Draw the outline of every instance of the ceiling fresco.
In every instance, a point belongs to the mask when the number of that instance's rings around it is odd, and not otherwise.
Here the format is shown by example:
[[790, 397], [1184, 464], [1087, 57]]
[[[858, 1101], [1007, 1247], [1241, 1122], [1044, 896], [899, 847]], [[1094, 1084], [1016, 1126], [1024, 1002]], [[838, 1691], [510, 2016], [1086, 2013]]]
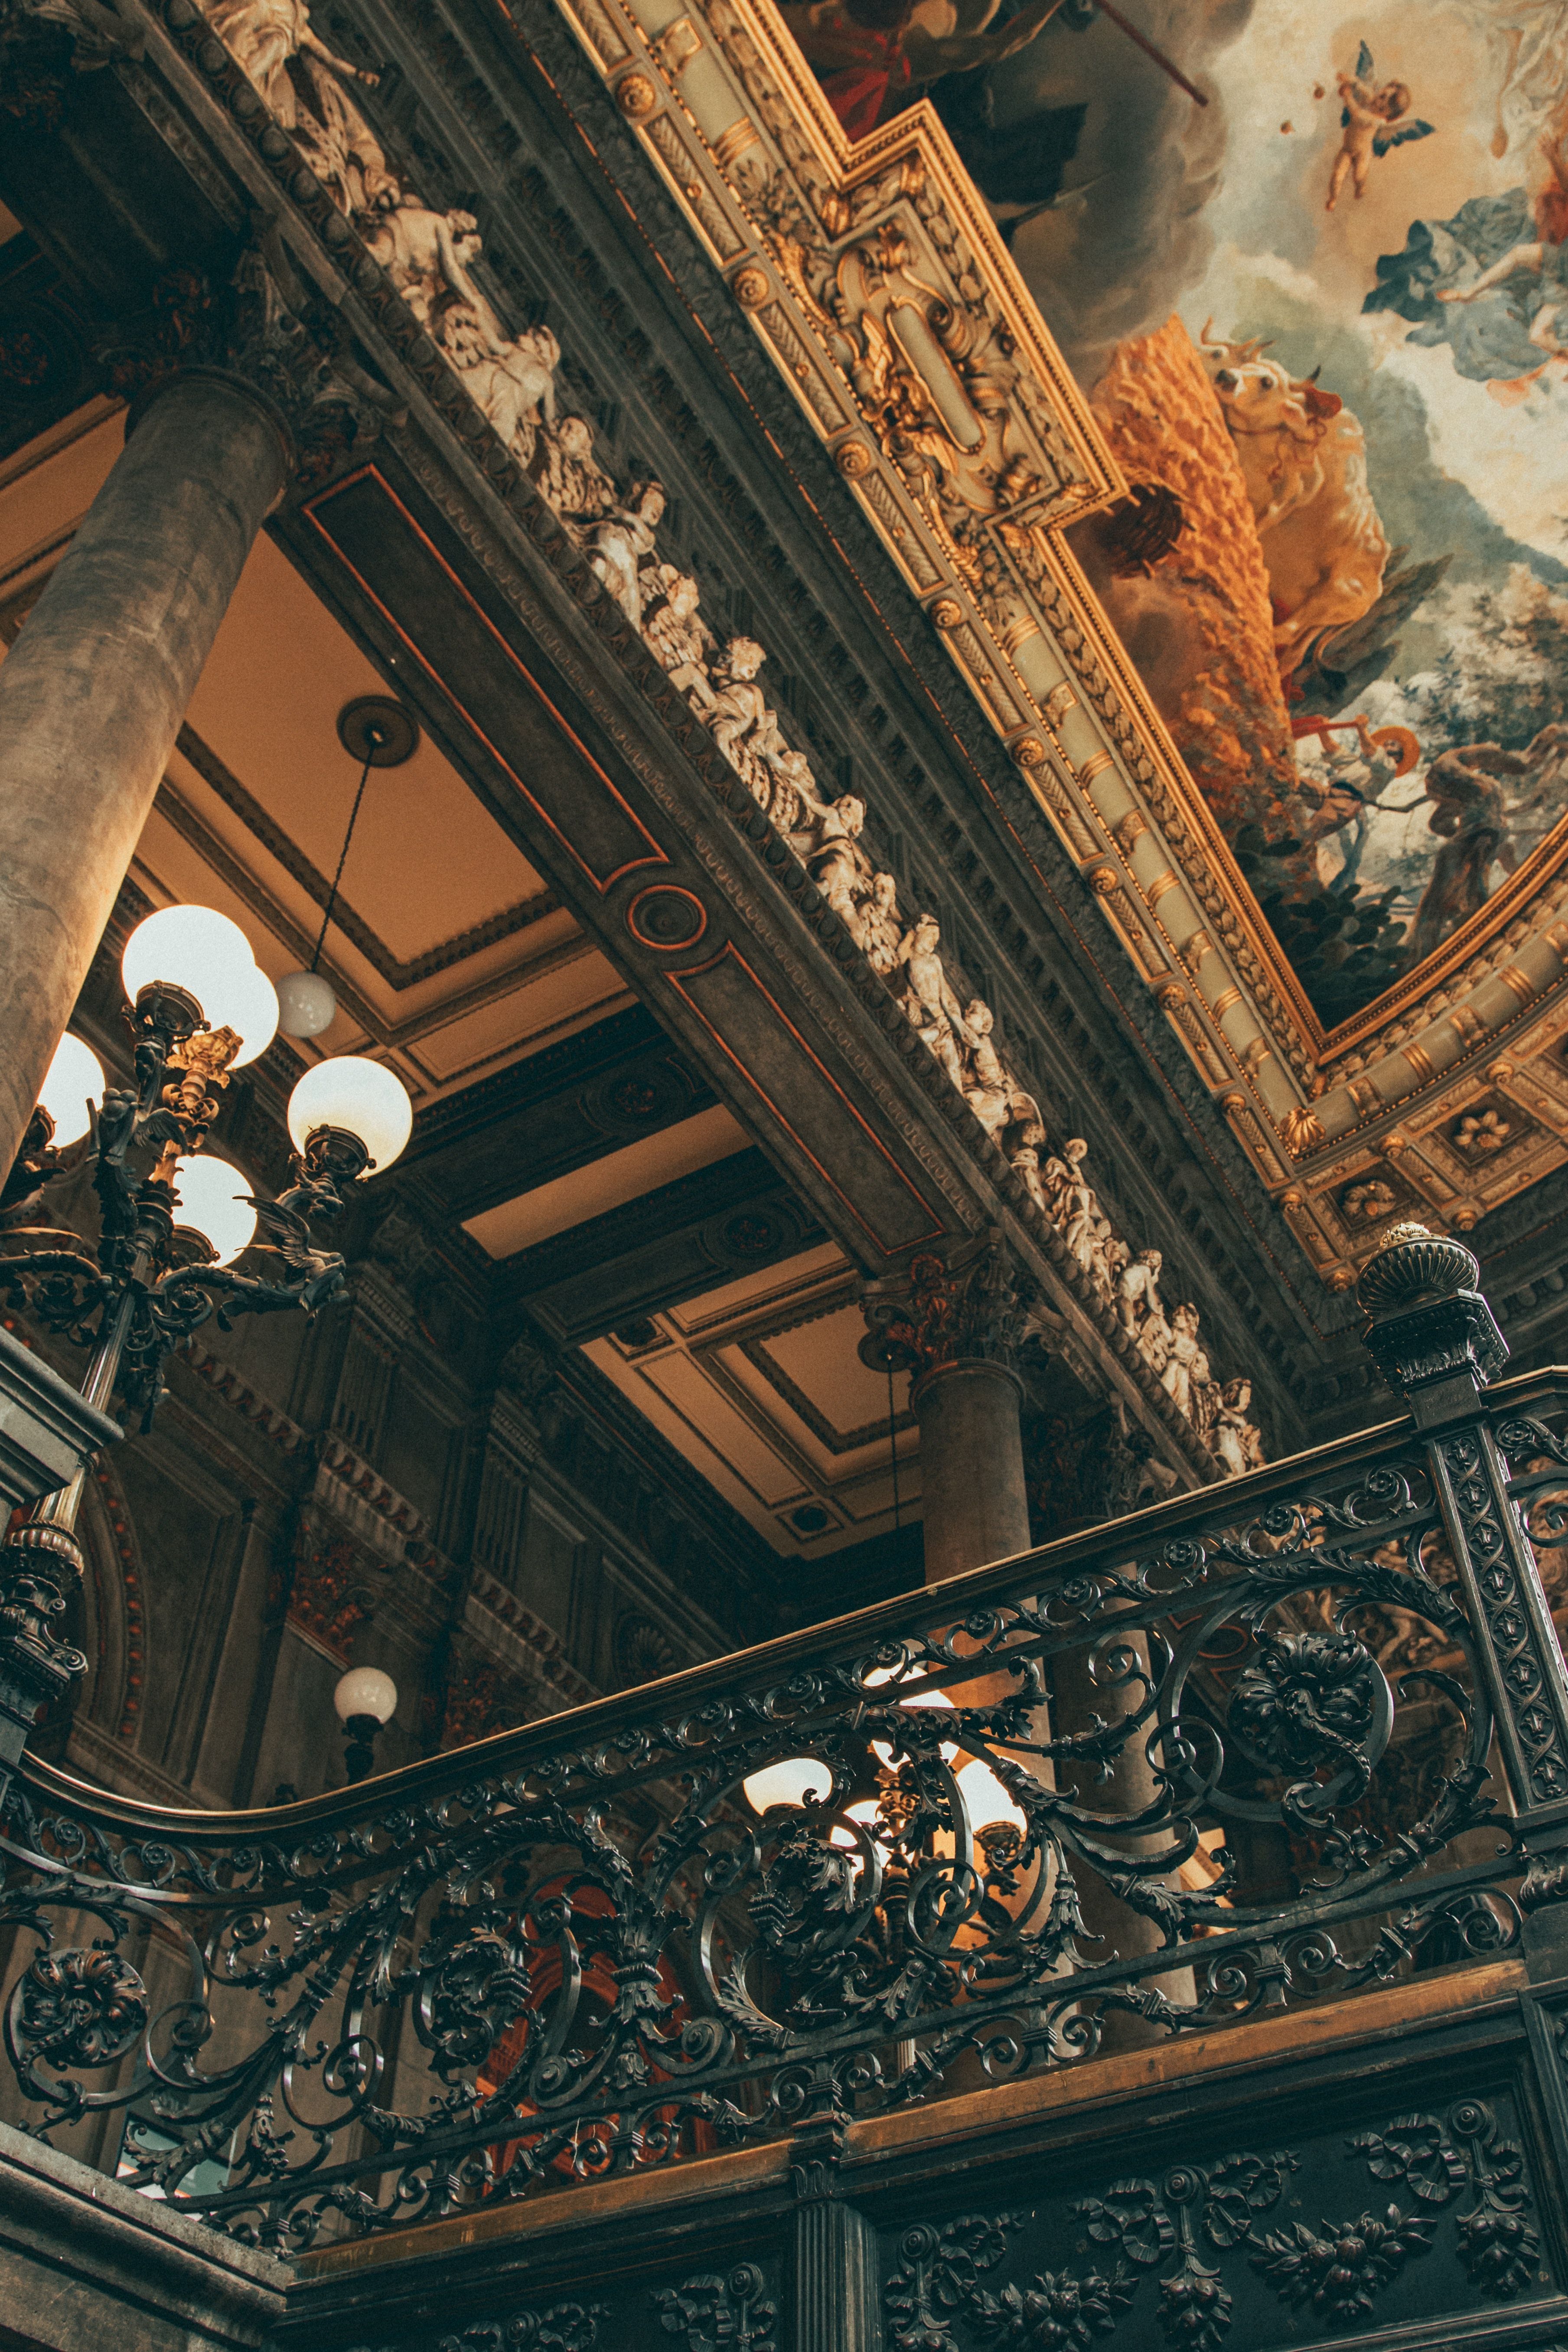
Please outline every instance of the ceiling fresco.
[[1173, 547], [1145, 568], [1116, 563], [1105, 532], [1086, 534], [1089, 572], [1325, 1029], [1359, 1013], [1551, 856], [1568, 802], [1568, 9], [1558, 0], [1460, 0], [1366, 10], [1258, 4], [1147, 8], [1151, 29], [1212, 94], [1199, 109], [1105, 23], [1082, 38], [1055, 30], [984, 75], [1007, 137], [1089, 100], [1057, 202], [1013, 232], [1013, 249], [1130, 480], [1159, 481], [1181, 501]]
[[1568, 785], [1568, 15], [1561, 0], [1457, 0], [1375, 10], [1145, 0], [1137, 16], [1164, 67], [1091, 5], [996, 10], [986, 31], [947, 31], [952, 0], [921, 0], [891, 27], [870, 28], [868, 2], [783, 8], [847, 127], [929, 95], [992, 208], [1142, 509], [1137, 533], [1113, 517], [1076, 534], [1084, 564], [1324, 1029], [1356, 1014], [1558, 853]]
[[1463, 1229], [1568, 1156], [1568, 461], [1567, 222], [1568, 0], [1458, 0], [1369, 9], [1140, 0], [1135, 10], [1044, 0], [558, 0], [885, 546], [1232, 1129], [1324, 1281], [1342, 1289], [1391, 1215], [1428, 1213]]

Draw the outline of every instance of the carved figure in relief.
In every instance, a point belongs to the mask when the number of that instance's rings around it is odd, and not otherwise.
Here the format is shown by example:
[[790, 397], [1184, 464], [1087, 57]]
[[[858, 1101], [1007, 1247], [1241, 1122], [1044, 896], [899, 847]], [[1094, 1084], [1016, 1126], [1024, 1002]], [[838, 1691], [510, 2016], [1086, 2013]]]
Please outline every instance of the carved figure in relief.
[[1144, 1248], [1121, 1270], [1117, 1282], [1117, 1315], [1123, 1328], [1135, 1335], [1144, 1315], [1159, 1307], [1159, 1280], [1163, 1265], [1163, 1255], [1157, 1248]]
[[483, 251], [476, 216], [459, 207], [442, 214], [408, 200], [383, 211], [376, 225], [365, 235], [368, 252], [382, 266], [414, 314], [434, 331], [441, 311], [453, 301], [463, 302], [489, 334], [493, 345], [500, 340], [489, 307], [469, 275], [469, 266]]
[[1113, 1308], [1117, 1280], [1130, 1255], [1126, 1245], [1114, 1233], [1108, 1219], [1101, 1213], [1094, 1218], [1089, 1240], [1087, 1267], [1097, 1297], [1108, 1310]]
[[376, 87], [380, 77], [338, 58], [310, 27], [310, 11], [301, 0], [205, 0], [204, 14], [280, 123], [291, 128], [297, 109], [295, 87], [287, 71], [291, 58], [309, 56], [336, 73], [368, 89]]
[[862, 909], [860, 944], [873, 970], [885, 977], [897, 968], [902, 925], [897, 902], [896, 877], [883, 871], [873, 874], [869, 893]]
[[467, 390], [489, 419], [499, 436], [526, 467], [533, 456], [541, 416], [551, 425], [555, 420], [553, 373], [560, 361], [560, 347], [552, 331], [542, 327], [526, 331], [512, 341], [496, 340], [492, 321], [466, 303], [455, 303], [440, 317], [439, 340], [463, 374]]
[[[351, 217], [362, 219], [401, 200], [401, 184], [388, 169], [384, 152], [361, 110], [345, 94], [336, 72], [310, 54], [300, 60], [301, 74], [309, 90], [292, 128], [292, 135], [340, 210]], [[363, 71], [354, 77], [365, 86], [374, 88], [379, 77]]]
[[1142, 1318], [1136, 1335], [1136, 1343], [1139, 1350], [1153, 1373], [1163, 1374], [1169, 1358], [1173, 1338], [1172, 1329], [1162, 1303], [1157, 1298]]
[[1023, 1128], [1012, 1151], [1011, 1164], [1015, 1173], [1019, 1177], [1036, 1205], [1048, 1217], [1050, 1210], [1040, 1172], [1038, 1146], [1045, 1139], [1044, 1127], [1037, 1121]]
[[1260, 1431], [1246, 1417], [1251, 1402], [1252, 1387], [1249, 1380], [1241, 1376], [1224, 1385], [1210, 1442], [1229, 1477], [1263, 1466], [1264, 1458]]
[[594, 458], [592, 429], [581, 416], [568, 414], [553, 426], [541, 428], [529, 470], [542, 497], [580, 542], [583, 525], [611, 510], [617, 501], [614, 484]]
[[680, 690], [711, 700], [708, 660], [711, 640], [699, 616], [700, 591], [698, 581], [667, 565], [658, 568], [657, 583], [646, 570], [643, 575], [643, 636], [659, 663]]
[[1190, 1421], [1194, 1417], [1192, 1377], [1200, 1351], [1197, 1335], [1200, 1318], [1194, 1305], [1185, 1301], [1175, 1308], [1169, 1324], [1170, 1338], [1167, 1355], [1161, 1375], [1162, 1384], [1178, 1408]]
[[858, 845], [867, 814], [864, 800], [850, 793], [826, 805], [803, 791], [800, 794], [812, 823], [792, 836], [792, 842], [824, 896], [856, 937], [861, 921], [860, 906], [868, 886], [870, 864]]
[[731, 637], [710, 675], [713, 690], [710, 705], [700, 711], [729, 764], [744, 779], [760, 806], [766, 807], [771, 798], [772, 781], [764, 762], [772, 752], [784, 749], [778, 732], [777, 720], [754, 679], [766, 656], [763, 647], [747, 636]]
[[1099, 1205], [1082, 1169], [1089, 1147], [1084, 1138], [1070, 1138], [1062, 1145], [1061, 1155], [1049, 1160], [1045, 1174], [1053, 1219], [1074, 1259], [1087, 1269], [1092, 1246], [1094, 1222]]
[[976, 998], [964, 1009], [959, 1033], [966, 1050], [963, 1092], [972, 1110], [988, 1135], [997, 1138], [1013, 1118], [1019, 1091], [1001, 1060], [993, 1039], [994, 1013], [984, 1001]]
[[1212, 1447], [1214, 1433], [1221, 1406], [1221, 1389], [1213, 1378], [1209, 1357], [1201, 1344], [1188, 1370], [1192, 1402], [1192, 1419], [1195, 1432], [1202, 1440]]
[[583, 537], [590, 565], [634, 628], [640, 630], [642, 623], [641, 568], [656, 551], [656, 531], [665, 511], [666, 499], [662, 486], [654, 480], [632, 485], [628, 504], [616, 507], [589, 525]]
[[337, 57], [311, 29], [304, 0], [202, 0], [207, 19], [282, 126], [288, 129], [342, 212], [354, 216], [398, 197], [399, 185], [368, 122], [342, 89], [345, 81], [374, 89], [380, 76]]
[[815, 778], [805, 753], [785, 749], [773, 753], [769, 761], [772, 777], [772, 786], [767, 813], [777, 832], [788, 837], [799, 829], [805, 808], [815, 801]]
[[932, 1055], [941, 1062], [954, 1085], [963, 1088], [963, 1066], [953, 1029], [963, 1014], [936, 950], [941, 935], [937, 919], [924, 912], [899, 944], [898, 962], [908, 977], [901, 1003], [907, 1016]]

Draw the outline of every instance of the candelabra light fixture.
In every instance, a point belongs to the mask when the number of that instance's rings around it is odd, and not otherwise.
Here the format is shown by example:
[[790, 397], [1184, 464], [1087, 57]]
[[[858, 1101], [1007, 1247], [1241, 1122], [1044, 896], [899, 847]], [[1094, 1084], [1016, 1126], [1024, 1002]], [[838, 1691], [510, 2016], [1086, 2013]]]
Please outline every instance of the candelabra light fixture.
[[[112, 1407], [151, 1427], [169, 1353], [214, 1315], [225, 1329], [236, 1315], [299, 1310], [310, 1317], [344, 1292], [344, 1259], [312, 1244], [310, 1221], [341, 1212], [347, 1185], [397, 1158], [411, 1133], [412, 1104], [392, 1071], [351, 1055], [316, 1064], [296, 1085], [288, 1110], [294, 1181], [275, 1202], [255, 1197], [241, 1172], [205, 1146], [229, 1077], [265, 1051], [278, 1029], [278, 998], [238, 926], [213, 909], [178, 905], [152, 915], [131, 935], [121, 965], [134, 1053], [134, 1084], [110, 1086], [92, 1049], [70, 1034], [61, 1039], [16, 1160], [0, 1189], [0, 1299], [90, 1352], [80, 1400], [99, 1414]], [[0, 1766], [19, 1757], [40, 1703], [70, 1686], [87, 1663], [57, 1630], [84, 1565], [75, 1530], [85, 1479], [85, 1457], [73, 1478], [41, 1501], [0, 1549]], [[100, 1216], [97, 1243], [47, 1222], [47, 1188], [89, 1163]], [[236, 1271], [231, 1262], [253, 1247], [278, 1261], [268, 1276]]]

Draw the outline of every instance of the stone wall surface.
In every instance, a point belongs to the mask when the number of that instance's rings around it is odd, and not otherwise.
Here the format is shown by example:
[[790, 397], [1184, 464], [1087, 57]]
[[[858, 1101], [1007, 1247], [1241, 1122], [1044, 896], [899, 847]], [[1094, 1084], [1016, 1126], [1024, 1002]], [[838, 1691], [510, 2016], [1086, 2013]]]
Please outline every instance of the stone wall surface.
[[0, 2345], [58, 2352], [234, 2352], [264, 2344], [281, 2314], [290, 2268], [265, 2252], [240, 2245], [0, 2123]]

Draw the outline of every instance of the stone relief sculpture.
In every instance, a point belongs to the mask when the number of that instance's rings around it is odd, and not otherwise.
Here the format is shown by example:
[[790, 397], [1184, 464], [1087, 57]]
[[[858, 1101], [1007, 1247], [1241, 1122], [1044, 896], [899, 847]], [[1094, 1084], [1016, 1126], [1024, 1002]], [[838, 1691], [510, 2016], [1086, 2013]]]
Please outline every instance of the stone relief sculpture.
[[1225, 1465], [1226, 1475], [1241, 1475], [1247, 1471], [1262, 1466], [1265, 1459], [1259, 1430], [1246, 1417], [1251, 1402], [1251, 1382], [1246, 1378], [1236, 1378], [1226, 1383], [1220, 1393], [1212, 1441], [1213, 1449]]
[[[304, 0], [202, 0], [207, 17], [466, 387], [754, 800], [792, 848], [873, 969], [888, 982], [910, 1024], [1056, 1230], [1103, 1311], [1113, 1316], [1227, 1476], [1259, 1465], [1263, 1457], [1247, 1379], [1215, 1383], [1190, 1302], [1168, 1319], [1160, 1298], [1161, 1253], [1133, 1247], [1115, 1232], [1085, 1173], [1088, 1141], [1072, 1136], [1052, 1153], [1037, 1102], [1013, 1072], [996, 1039], [994, 1009], [978, 996], [962, 1003], [941, 955], [941, 923], [929, 908], [906, 916], [893, 875], [878, 868], [865, 844], [867, 803], [852, 792], [823, 799], [808, 755], [791, 746], [759, 680], [766, 649], [745, 634], [720, 640], [703, 620], [699, 580], [661, 555], [657, 540], [667, 500], [658, 482], [639, 478], [622, 491], [595, 457], [593, 428], [580, 414], [559, 414], [554, 376], [563, 358], [557, 338], [541, 324], [510, 335], [472, 274], [483, 253], [478, 218], [465, 209], [434, 210], [395, 170], [344, 84], [374, 89], [378, 77], [339, 59], [311, 31]], [[903, 267], [885, 240], [847, 257], [879, 283]]]
[[367, 121], [345, 93], [344, 82], [374, 89], [380, 77], [340, 59], [311, 30], [304, 0], [209, 0], [205, 13], [280, 124], [289, 131], [342, 209], [352, 215], [399, 197], [399, 185]]
[[666, 499], [660, 484], [651, 481], [632, 485], [628, 505], [615, 507], [589, 527], [584, 542], [592, 568], [635, 629], [642, 630], [644, 589], [641, 567], [657, 554], [655, 533], [665, 511]]

